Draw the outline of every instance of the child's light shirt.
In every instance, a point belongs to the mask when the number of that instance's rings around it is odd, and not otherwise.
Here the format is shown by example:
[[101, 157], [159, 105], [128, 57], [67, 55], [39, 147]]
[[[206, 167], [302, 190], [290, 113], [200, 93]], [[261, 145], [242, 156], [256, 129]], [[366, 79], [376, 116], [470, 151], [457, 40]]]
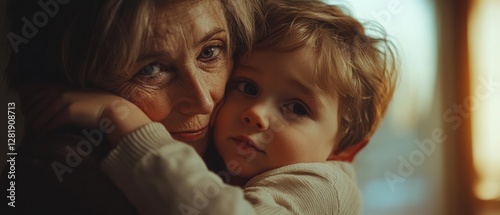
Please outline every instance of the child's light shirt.
[[289, 165], [268, 171], [251, 179], [242, 189], [238, 187], [225, 184], [219, 176], [207, 169], [203, 161], [193, 148], [184, 143], [174, 140], [160, 123], [150, 123], [126, 136], [102, 163], [102, 169], [135, 206], [141, 214], [297, 214], [361, 214], [361, 196], [356, 184], [354, 170], [352, 164], [344, 162], [330, 161], [319, 163], [305, 163]]

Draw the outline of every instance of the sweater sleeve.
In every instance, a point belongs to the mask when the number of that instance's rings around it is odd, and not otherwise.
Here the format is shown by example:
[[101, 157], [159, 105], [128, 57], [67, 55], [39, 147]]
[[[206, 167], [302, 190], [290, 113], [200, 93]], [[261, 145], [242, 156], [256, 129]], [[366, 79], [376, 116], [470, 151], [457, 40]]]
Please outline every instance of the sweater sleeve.
[[255, 214], [251, 204], [245, 198], [241, 188], [224, 184], [218, 176], [207, 169], [203, 161], [193, 148], [183, 143], [174, 140], [160, 123], [150, 123], [127, 135], [115, 149], [106, 157], [101, 166], [105, 173], [117, 186], [134, 205], [140, 214]]
[[[203, 161], [192, 147], [171, 138], [169, 134], [160, 123], [151, 123], [127, 135], [102, 163], [102, 169], [108, 176], [134, 205], [140, 214], [290, 214], [316, 214], [318, 210], [326, 214], [359, 214], [355, 211], [351, 213], [336, 213], [350, 202], [343, 200], [337, 202], [338, 195], [349, 194], [355, 185], [343, 182], [333, 183], [331, 181], [344, 181], [345, 177], [328, 177], [321, 173], [326, 169], [310, 168], [314, 172], [294, 169], [295, 165], [279, 168], [256, 177], [249, 182], [244, 190], [238, 187], [225, 184], [218, 176], [207, 169]], [[344, 186], [340, 194], [336, 189], [328, 186]], [[353, 208], [359, 207], [359, 201], [352, 201]], [[326, 200], [328, 205], [333, 206], [322, 207]], [[356, 191], [350, 193], [356, 195]]]

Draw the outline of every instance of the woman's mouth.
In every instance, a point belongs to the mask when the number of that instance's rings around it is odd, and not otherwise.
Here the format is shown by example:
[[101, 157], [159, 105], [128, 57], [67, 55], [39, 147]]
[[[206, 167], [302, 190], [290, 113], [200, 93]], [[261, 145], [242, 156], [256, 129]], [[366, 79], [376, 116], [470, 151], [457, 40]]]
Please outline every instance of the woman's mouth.
[[208, 127], [204, 127], [204, 128], [198, 130], [186, 131], [176, 132], [172, 132], [170, 133], [173, 138], [180, 141], [187, 142], [192, 142], [203, 138], [206, 136], [208, 129]]

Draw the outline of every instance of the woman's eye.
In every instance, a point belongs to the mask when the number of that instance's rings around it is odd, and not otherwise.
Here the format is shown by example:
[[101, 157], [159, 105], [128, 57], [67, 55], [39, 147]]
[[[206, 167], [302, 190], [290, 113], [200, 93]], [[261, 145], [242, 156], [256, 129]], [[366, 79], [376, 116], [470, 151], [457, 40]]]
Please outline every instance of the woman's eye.
[[134, 77], [134, 81], [139, 81], [139, 83], [150, 85], [166, 84], [170, 81], [174, 74], [171, 72], [169, 72], [169, 70], [165, 65], [158, 63], [152, 63], [143, 67], [137, 71]]
[[245, 94], [253, 96], [257, 95], [258, 91], [257, 87], [252, 83], [250, 82], [244, 81], [240, 81], [242, 82], [237, 83], [237, 89], [241, 92]]
[[137, 75], [146, 76], [153, 76], [160, 72], [162, 68], [162, 66], [161, 65], [157, 63], [152, 63], [154, 64], [150, 64], [143, 67], [137, 72]]
[[301, 116], [305, 116], [309, 114], [308, 108], [303, 105], [303, 104], [295, 102], [284, 105], [287, 112], [292, 113], [295, 115]]
[[198, 58], [202, 60], [207, 61], [211, 60], [219, 55], [221, 51], [221, 47], [219, 46], [210, 46], [206, 48], [202, 50], [203, 51], [199, 54]]

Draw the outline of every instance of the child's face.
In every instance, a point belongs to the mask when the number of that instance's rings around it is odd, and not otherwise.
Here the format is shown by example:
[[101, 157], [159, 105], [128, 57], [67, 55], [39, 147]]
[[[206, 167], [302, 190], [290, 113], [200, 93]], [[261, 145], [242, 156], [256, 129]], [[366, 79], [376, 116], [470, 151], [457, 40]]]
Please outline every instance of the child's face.
[[240, 61], [228, 84], [225, 101], [221, 107], [215, 121], [214, 139], [217, 148], [229, 169], [243, 177], [252, 177], [265, 171], [291, 164], [309, 162], [320, 162], [328, 160], [332, 154], [338, 129], [338, 96], [331, 93], [327, 93], [315, 88], [311, 82], [316, 60], [311, 49], [305, 48], [293, 53], [269, 52], [256, 52]]

